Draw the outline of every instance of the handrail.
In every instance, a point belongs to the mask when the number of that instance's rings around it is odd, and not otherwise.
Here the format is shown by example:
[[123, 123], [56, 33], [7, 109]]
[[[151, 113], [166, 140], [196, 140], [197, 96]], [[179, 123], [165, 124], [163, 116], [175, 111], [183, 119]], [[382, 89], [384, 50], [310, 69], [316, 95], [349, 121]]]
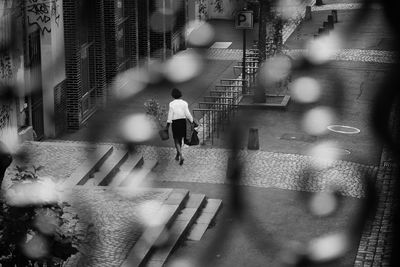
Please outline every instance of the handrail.
[[228, 85], [224, 84], [218, 84], [220, 85], [215, 85], [215, 87], [227, 88], [232, 87], [243, 87], [243, 85], [241, 84], [232, 84]]
[[237, 82], [242, 81], [240, 82], [244, 82], [247, 80], [241, 79], [221, 79], [220, 81], [221, 83], [227, 81], [232, 81]]
[[[245, 66], [245, 68], [254, 69], [259, 69], [259, 67], [257, 67]], [[238, 68], [242, 69], [244, 67], [242, 66], [236, 66], [238, 65], [232, 67], [237, 68]]]
[[205, 96], [202, 98], [206, 98], [221, 99], [236, 99], [234, 97], [224, 96]]

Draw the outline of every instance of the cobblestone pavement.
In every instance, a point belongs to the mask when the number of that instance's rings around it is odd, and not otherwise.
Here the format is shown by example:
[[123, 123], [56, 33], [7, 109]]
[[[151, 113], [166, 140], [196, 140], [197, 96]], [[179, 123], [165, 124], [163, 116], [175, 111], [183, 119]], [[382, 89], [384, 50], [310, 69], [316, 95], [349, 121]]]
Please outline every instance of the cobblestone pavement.
[[91, 146], [72, 145], [67, 143], [50, 143], [26, 142], [20, 147], [28, 155], [27, 159], [18, 163], [15, 159], [11, 166], [7, 169], [3, 184], [3, 188], [7, 188], [11, 183], [11, 178], [16, 174], [15, 166], [25, 166], [30, 167], [34, 166], [37, 167], [41, 165], [45, 167], [37, 172], [38, 176], [49, 176], [55, 178], [55, 181], [62, 181], [70, 176], [75, 169], [87, 158], [87, 153], [94, 151], [95, 148]]
[[[140, 194], [135, 194], [129, 199], [112, 191], [101, 188], [75, 187], [64, 199], [73, 206], [66, 208], [65, 218], [70, 222], [64, 227], [81, 241], [78, 254], [69, 259], [65, 266], [119, 266], [141, 232], [143, 225], [138, 218], [137, 209], [138, 205], [148, 200], [163, 200], [168, 196], [168, 192], [144, 192]], [[307, 184], [299, 183], [299, 177], [303, 170], [313, 164], [313, 159], [307, 156], [259, 151], [245, 151], [240, 151], [240, 157], [245, 164], [242, 184], [248, 186], [267, 187], [303, 191], [322, 191], [327, 189], [330, 182], [334, 182], [341, 187], [341, 194], [359, 198], [363, 196], [363, 189], [360, 181], [362, 172], [376, 173], [376, 167], [341, 161], [336, 161], [333, 167], [323, 173], [314, 180]], [[185, 159], [184, 166], [179, 166], [174, 159], [175, 152], [173, 148], [167, 148], [147, 146], [138, 146], [138, 152], [143, 154], [146, 159], [159, 159], [159, 164], [154, 170], [154, 176], [157, 181], [174, 181], [208, 183], [226, 183], [226, 165], [229, 155], [229, 150], [225, 149], [184, 147], [183, 151]], [[40, 162], [53, 167], [48, 169], [49, 174], [59, 177], [67, 177], [79, 164], [86, 156], [87, 150], [85, 142], [47, 143], [43, 144], [32, 142], [25, 144], [34, 156], [35, 162]], [[68, 160], [77, 160], [66, 168], [51, 164], [60, 161], [63, 165]], [[121, 144], [112, 144], [116, 148], [121, 148]]]
[[[333, 165], [329, 170], [323, 171], [313, 180], [308, 183], [303, 182], [299, 179], [304, 170], [314, 163], [314, 159], [308, 156], [260, 151], [250, 151], [244, 150], [240, 152], [240, 157], [245, 164], [243, 172], [244, 177], [241, 183], [242, 185], [268, 188], [269, 187], [284, 189], [314, 192], [328, 190], [330, 185], [333, 184], [340, 186], [342, 195], [360, 198], [363, 196], [364, 192], [361, 182], [361, 175], [366, 172], [371, 173], [376, 173], [376, 168], [372, 166], [368, 166], [350, 162], [340, 161], [335, 161]], [[226, 183], [226, 165], [229, 155], [229, 150], [225, 149], [208, 148], [206, 149], [187, 147], [183, 149], [183, 153], [185, 160], [183, 166], [179, 166], [174, 159], [175, 153], [174, 148], [143, 146], [138, 149], [145, 157], [159, 160], [159, 165], [154, 169], [155, 179], [159, 181], [193, 182], [204, 183]]]
[[387, 148], [385, 148], [383, 153], [380, 167], [378, 173], [377, 173], [376, 186], [378, 190], [378, 196], [377, 211], [374, 218], [369, 222], [363, 231], [360, 242], [354, 265], [354, 267], [379, 266], [390, 266], [391, 246], [391, 239], [393, 235], [392, 228], [392, 212], [394, 197], [394, 180], [398, 178], [398, 169], [394, 164], [393, 159], [390, 158]]
[[[339, 3], [337, 4], [330, 4], [319, 6], [312, 6], [312, 11], [316, 11], [335, 10], [346, 10], [361, 9], [363, 5], [364, 4], [358, 3], [349, 3], [347, 4], [343, 3]], [[371, 8], [374, 9], [382, 9], [382, 6], [380, 5], [372, 5]]]
[[[352, 49], [342, 49], [330, 58], [331, 60], [346, 61], [366, 62], [383, 63], [394, 63], [398, 53], [391, 51], [372, 50]], [[300, 50], [284, 50], [283, 52], [288, 55], [295, 58], [307, 52], [304, 50], [298, 49]]]
[[312, 6], [315, 4], [315, 0], [310, 0], [306, 1], [303, 1], [301, 5], [293, 9], [291, 10], [293, 10], [292, 14], [286, 14], [291, 18], [288, 23], [283, 26], [282, 33], [282, 40], [284, 44], [286, 41], [295, 30], [297, 27], [301, 22], [305, 15], [305, 12], [306, 6]]
[[[389, 51], [373, 50], [351, 49], [343, 49], [330, 58], [331, 60], [346, 61], [366, 62], [385, 63], [394, 63], [397, 55], [395, 52]], [[209, 49], [207, 56], [209, 59], [218, 60], [242, 60], [243, 51], [239, 49]], [[295, 58], [301, 55], [306, 52], [306, 50], [300, 49], [295, 49], [291, 50], [283, 50], [283, 53]]]
[[[122, 262], [142, 231], [143, 223], [139, 220], [137, 207], [146, 201], [152, 200], [160, 203], [169, 196], [170, 190], [153, 190], [129, 192], [115, 191], [101, 187], [92, 188], [81, 186], [77, 186], [60, 194], [60, 200], [72, 206], [65, 206], [63, 217], [67, 221], [61, 228], [67, 236], [73, 237], [73, 241], [79, 248], [80, 252], [69, 259], [65, 266], [102, 266], [106, 267], [113, 266], [120, 266]], [[7, 188], [12, 183], [11, 179], [16, 171], [12, 168], [16, 165], [39, 166], [43, 164], [44, 168], [38, 172], [38, 176], [50, 176], [61, 182], [69, 177], [72, 173], [87, 157], [88, 153], [95, 151], [95, 146], [85, 142], [26, 142], [21, 147], [28, 155], [31, 161], [15, 162], [7, 170], [3, 184], [3, 188]], [[157, 205], [153, 205], [153, 210], [147, 209], [148, 214], [156, 213]], [[113, 144], [115, 149], [121, 148], [122, 145]]]
[[153, 210], [147, 208], [146, 211], [150, 216], [154, 216], [164, 200], [168, 197], [170, 191], [166, 190], [155, 191], [153, 190], [131, 193], [129, 198], [124, 194], [120, 194], [116, 191], [109, 190], [102, 188], [93, 188], [77, 186], [70, 192], [65, 200], [73, 205], [66, 210], [68, 218], [73, 218], [76, 214], [79, 219], [79, 223], [74, 226], [68, 226], [73, 232], [83, 240], [79, 247], [79, 252], [73, 256], [66, 262], [65, 267], [86, 266], [106, 267], [115, 266], [120, 266], [125, 259], [129, 251], [140, 236], [145, 226], [138, 215], [138, 206], [147, 201], [156, 201], [160, 203], [160, 206], [152, 206]]

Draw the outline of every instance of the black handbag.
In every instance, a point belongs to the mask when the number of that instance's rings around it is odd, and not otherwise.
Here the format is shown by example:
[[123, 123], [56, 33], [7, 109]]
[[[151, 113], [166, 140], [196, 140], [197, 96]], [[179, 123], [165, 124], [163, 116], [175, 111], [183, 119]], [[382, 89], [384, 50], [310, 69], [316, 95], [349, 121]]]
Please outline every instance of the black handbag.
[[186, 142], [188, 143], [186, 144], [190, 146], [199, 145], [200, 142], [198, 136], [198, 132], [195, 130], [194, 129], [190, 140], [187, 140], [190, 142]]
[[169, 133], [168, 129], [162, 129], [164, 130], [160, 130], [159, 133], [160, 136], [162, 140], [168, 140], [169, 138]]

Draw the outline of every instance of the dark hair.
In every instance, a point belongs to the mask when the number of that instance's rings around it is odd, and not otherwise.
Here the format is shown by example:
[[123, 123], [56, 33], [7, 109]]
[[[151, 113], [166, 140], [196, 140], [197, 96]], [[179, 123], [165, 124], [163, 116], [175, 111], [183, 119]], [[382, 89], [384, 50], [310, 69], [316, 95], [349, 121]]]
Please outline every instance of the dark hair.
[[171, 96], [175, 99], [180, 99], [178, 98], [182, 97], [182, 95], [181, 91], [176, 88], [173, 88], [171, 94]]

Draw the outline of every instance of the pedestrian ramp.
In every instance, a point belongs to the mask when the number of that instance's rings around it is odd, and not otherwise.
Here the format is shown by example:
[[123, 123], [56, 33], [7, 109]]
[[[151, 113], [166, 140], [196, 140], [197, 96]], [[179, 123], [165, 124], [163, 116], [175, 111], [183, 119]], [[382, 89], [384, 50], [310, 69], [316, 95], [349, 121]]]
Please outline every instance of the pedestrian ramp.
[[[162, 206], [157, 214], [167, 214], [160, 225], [155, 224], [149, 225], [131, 249], [127, 257], [121, 266], [124, 267], [144, 266], [149, 267], [164, 266], [170, 257], [183, 241], [188, 240], [199, 241], [215, 219], [217, 214], [222, 206], [222, 201], [218, 199], [209, 199], [203, 194], [194, 194], [184, 189], [174, 189]], [[155, 218], [155, 222], [159, 221]]]

